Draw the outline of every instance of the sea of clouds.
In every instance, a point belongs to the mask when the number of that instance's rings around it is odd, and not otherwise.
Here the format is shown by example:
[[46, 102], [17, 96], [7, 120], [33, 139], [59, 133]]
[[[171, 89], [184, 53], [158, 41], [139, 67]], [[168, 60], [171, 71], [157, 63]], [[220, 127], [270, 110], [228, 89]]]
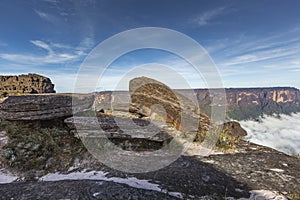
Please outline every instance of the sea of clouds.
[[250, 141], [254, 143], [270, 147], [286, 153], [291, 155], [300, 154], [300, 113], [297, 113], [289, 115], [271, 116], [266, 116], [262, 117], [257, 120], [240, 121], [241, 126], [246, 130], [248, 134], [245, 138], [245, 140]]

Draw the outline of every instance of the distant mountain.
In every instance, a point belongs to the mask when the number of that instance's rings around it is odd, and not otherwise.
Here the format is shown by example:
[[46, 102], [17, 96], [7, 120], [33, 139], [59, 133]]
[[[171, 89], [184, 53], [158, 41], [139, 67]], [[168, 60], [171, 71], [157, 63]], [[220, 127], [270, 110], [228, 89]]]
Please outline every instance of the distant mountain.
[[[238, 120], [253, 119], [257, 118], [264, 114], [268, 115], [277, 114], [289, 114], [300, 111], [300, 92], [298, 89], [290, 87], [276, 87], [272, 88], [233, 88], [225, 89], [226, 93], [227, 105], [227, 117]], [[203, 111], [209, 114], [211, 98], [207, 89], [197, 89], [195, 90], [199, 104]]]
[[[254, 119], [264, 114], [268, 115], [277, 114], [290, 114], [294, 112], [300, 112], [300, 93], [299, 89], [291, 87], [275, 87], [271, 88], [229, 88], [225, 89], [226, 93], [227, 105], [227, 114], [228, 118], [237, 120]], [[193, 91], [189, 90], [177, 90], [181, 93], [185, 93], [187, 94], [193, 92], [196, 96], [200, 106], [201, 110], [208, 115], [210, 115], [211, 105], [212, 100], [213, 96], [210, 94], [208, 89], [194, 89]], [[110, 102], [119, 101], [118, 99], [129, 100], [129, 96], [128, 92], [121, 91], [119, 92], [103, 92], [97, 93], [97, 101], [102, 103], [106, 102]]]

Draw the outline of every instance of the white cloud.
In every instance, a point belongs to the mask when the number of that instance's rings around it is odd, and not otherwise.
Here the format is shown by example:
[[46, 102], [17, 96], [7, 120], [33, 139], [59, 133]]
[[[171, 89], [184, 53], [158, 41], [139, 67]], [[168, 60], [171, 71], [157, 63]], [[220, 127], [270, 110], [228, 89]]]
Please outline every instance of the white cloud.
[[[85, 55], [87, 55], [87, 51], [89, 50], [90, 46], [92, 43], [89, 39], [83, 39], [84, 42], [77, 47], [72, 47], [64, 44], [56, 43], [47, 43], [43, 41], [39, 40], [31, 40], [30, 42], [36, 46], [37, 47], [43, 49], [47, 51], [47, 55], [22, 54], [4, 53], [0, 54], [0, 58], [9, 61], [16, 63], [28, 65], [28, 64], [33, 65], [57, 64], [63, 64], [69, 62], [74, 62], [79, 60]], [[87, 45], [86, 40], [90, 41]]]
[[38, 10], [34, 10], [35, 12], [40, 18], [49, 22], [55, 24], [58, 22], [58, 18], [51, 14], [43, 12]]
[[247, 63], [251, 62], [255, 62], [258, 60], [264, 60], [264, 58], [274, 57], [276, 58], [281, 56], [281, 52], [284, 57], [285, 54], [294, 55], [298, 54], [298, 58], [299, 56], [300, 40], [299, 33], [294, 31], [288, 31], [290, 32], [281, 33], [279, 34], [275, 33], [269, 34], [272, 36], [264, 37], [252, 37], [245, 34], [241, 34], [231, 38], [209, 40], [205, 46], [208, 51], [217, 59], [219, 64], [228, 63], [235, 63], [235, 61], [239, 64], [244, 64], [238, 62], [241, 61]]
[[299, 62], [300, 52], [300, 43], [299, 30], [293, 30], [279, 33], [271, 33], [267, 36], [257, 37], [259, 36], [253, 36], [242, 33], [232, 37], [205, 41], [204, 47], [206, 47], [220, 70], [223, 80], [227, 87], [244, 87], [255, 86], [259, 87], [264, 86], [276, 86], [280, 85], [285, 86], [292, 86], [299, 87], [299, 82], [296, 76], [299, 76], [300, 68]]
[[262, 51], [259, 51], [248, 54], [244, 54], [236, 57], [234, 57], [222, 65], [227, 66], [234, 65], [238, 65], [255, 62], [262, 61], [270, 59], [279, 58], [287, 56], [292, 55], [295, 53], [294, 49], [284, 48], [286, 49], [281, 48], [278, 48], [274, 49]]
[[208, 24], [209, 24], [210, 21], [219, 16], [225, 13], [226, 9], [225, 7], [220, 7], [209, 11], [207, 11], [203, 13], [194, 19], [194, 23], [195, 22], [200, 26], [204, 26]]
[[248, 132], [248, 136], [246, 136], [246, 140], [262, 145], [271, 147], [288, 154], [300, 154], [300, 113], [290, 115], [282, 115], [279, 117], [271, 116], [267, 116], [257, 121], [247, 120], [249, 121], [242, 121], [240, 122], [243, 128]]
[[46, 50], [50, 53], [48, 54], [54, 54], [53, 50], [51, 49], [49, 45], [42, 41], [38, 40], [31, 40], [30, 42], [36, 46]]

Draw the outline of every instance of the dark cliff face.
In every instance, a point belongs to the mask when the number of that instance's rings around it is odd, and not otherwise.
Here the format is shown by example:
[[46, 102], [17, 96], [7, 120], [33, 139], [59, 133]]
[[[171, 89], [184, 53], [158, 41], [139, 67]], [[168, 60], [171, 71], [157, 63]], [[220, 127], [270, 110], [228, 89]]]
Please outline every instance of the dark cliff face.
[[[251, 119], [257, 118], [263, 114], [271, 115], [274, 114], [290, 114], [294, 112], [300, 112], [300, 92], [298, 89], [290, 87], [276, 87], [272, 88], [231, 88], [225, 89], [226, 93], [227, 105], [227, 117], [238, 120]], [[210, 115], [212, 96], [209, 93], [208, 89], [194, 89], [194, 92], [197, 97], [201, 110], [208, 115]], [[98, 99], [104, 101], [104, 99], [109, 100], [113, 99], [110, 92], [102, 92], [98, 94]], [[180, 93], [191, 92], [188, 90], [180, 90]]]
[[9, 76], [0, 76], [0, 97], [5, 97], [13, 95], [27, 94], [48, 93], [55, 93], [54, 86], [49, 78], [40, 75], [34, 74], [27, 74], [29, 75]]
[[[273, 88], [233, 88], [225, 89], [226, 93], [227, 105], [227, 116], [234, 119], [238, 120], [242, 120], [247, 119], [256, 118], [264, 114], [270, 115], [275, 114], [289, 114], [293, 112], [300, 112], [300, 92], [298, 89], [289, 87], [275, 87]], [[208, 89], [196, 89], [195, 91], [201, 108], [208, 114], [212, 97], [210, 97]]]

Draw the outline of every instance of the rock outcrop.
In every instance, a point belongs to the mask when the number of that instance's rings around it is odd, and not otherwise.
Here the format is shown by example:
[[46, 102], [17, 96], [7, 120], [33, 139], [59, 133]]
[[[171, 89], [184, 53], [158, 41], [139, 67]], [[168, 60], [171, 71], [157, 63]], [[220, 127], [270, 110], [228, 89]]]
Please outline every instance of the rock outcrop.
[[[90, 138], [101, 140], [101, 138], [108, 138], [111, 142], [125, 150], [136, 151], [150, 151], [157, 150], [161, 148], [165, 145], [169, 143], [173, 138], [170, 134], [173, 130], [174, 133], [176, 130], [170, 126], [161, 127], [159, 128], [152, 124], [149, 124], [149, 121], [141, 119], [134, 119], [119, 117], [107, 116], [103, 116], [98, 118], [94, 117], [72, 117], [65, 119], [64, 123], [65, 122], [69, 128], [71, 133], [77, 136], [85, 139]], [[141, 126], [139, 127], [147, 126], [147, 128], [136, 130], [135, 125]], [[161, 130], [154, 135], [150, 134], [157, 130]], [[136, 125], [131, 124], [133, 123]]]
[[14, 121], [27, 121], [44, 120], [48, 120], [60, 118], [64, 117], [66, 118], [72, 116], [74, 111], [74, 113], [83, 111], [90, 108], [93, 104], [94, 99], [93, 95], [65, 94], [42, 94], [40, 95], [32, 95], [12, 96], [8, 97], [4, 102], [0, 104], [0, 119]]
[[234, 121], [229, 121], [231, 122], [227, 122], [223, 124], [223, 128], [222, 126], [224, 132], [229, 135], [233, 137], [241, 137], [241, 138], [245, 136], [247, 136], [247, 132], [243, 129], [239, 123]]
[[146, 116], [152, 118], [158, 118], [169, 123], [173, 124], [176, 129], [189, 137], [194, 137], [193, 142], [201, 142], [209, 148], [215, 147], [215, 145], [223, 151], [232, 151], [243, 137], [247, 135], [246, 131], [242, 128], [238, 122], [228, 122], [221, 126], [216, 125], [207, 115], [203, 113], [195, 103], [187, 97], [189, 95], [183, 96], [182, 94], [178, 93], [162, 83], [146, 77], [140, 77], [131, 80], [129, 88], [131, 97], [130, 112], [137, 113], [142, 116]]
[[14, 95], [29, 94], [48, 93], [55, 93], [54, 86], [49, 78], [40, 75], [34, 74], [26, 74], [28, 75], [10, 76], [0, 76], [0, 98], [1, 98]]
[[178, 130], [188, 133], [189, 132], [196, 132], [203, 133], [207, 132], [210, 126], [210, 118], [199, 110], [198, 106], [191, 100], [184, 96], [180, 94], [175, 92], [170, 88], [162, 83], [150, 78], [144, 77], [139, 77], [131, 80], [129, 85], [131, 100], [130, 108], [130, 112], [137, 113], [143, 116], [148, 116], [148, 117], [157, 115], [168, 123], [172, 123]]

